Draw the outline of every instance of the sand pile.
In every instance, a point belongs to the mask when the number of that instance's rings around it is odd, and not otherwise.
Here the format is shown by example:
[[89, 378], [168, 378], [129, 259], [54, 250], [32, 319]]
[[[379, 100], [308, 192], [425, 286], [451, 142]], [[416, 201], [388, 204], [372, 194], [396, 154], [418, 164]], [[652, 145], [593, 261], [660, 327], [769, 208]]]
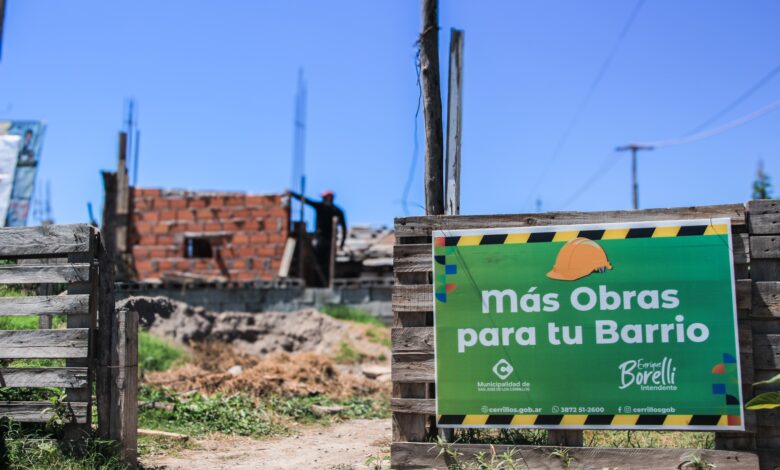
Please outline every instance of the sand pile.
[[241, 352], [261, 356], [277, 352], [312, 352], [328, 355], [336, 354], [344, 341], [369, 358], [389, 356], [388, 348], [367, 339], [368, 326], [339, 321], [314, 309], [307, 309], [296, 312], [265, 312], [261, 313], [231, 312], [216, 313], [164, 297], [132, 297], [118, 302], [117, 307], [138, 311], [140, 326], [146, 328], [153, 334], [187, 345], [208, 340], [228, 343]]

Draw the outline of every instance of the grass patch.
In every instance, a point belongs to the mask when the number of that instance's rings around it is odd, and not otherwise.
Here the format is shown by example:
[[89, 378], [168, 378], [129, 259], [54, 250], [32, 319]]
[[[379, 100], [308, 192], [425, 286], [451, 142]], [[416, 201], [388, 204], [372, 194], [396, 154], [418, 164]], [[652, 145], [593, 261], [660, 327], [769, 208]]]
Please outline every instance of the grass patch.
[[[291, 433], [288, 426], [290, 422], [306, 424], [323, 424], [346, 419], [367, 419], [386, 418], [390, 416], [390, 405], [388, 401], [357, 397], [342, 399], [334, 399], [324, 396], [296, 397], [283, 397], [275, 396], [260, 400], [241, 394], [226, 396], [218, 394], [206, 398], [198, 394], [179, 394], [167, 390], [143, 386], [138, 401], [170, 404], [168, 407], [140, 408], [139, 413], [139, 427], [181, 433], [193, 436], [200, 436], [215, 433], [261, 438]], [[320, 416], [312, 411], [312, 405], [343, 407], [334, 415]]]
[[645, 431], [604, 431], [584, 431], [583, 437], [584, 445], [590, 447], [650, 448], [681, 448], [714, 449], [714, 433], [706, 432]]
[[[714, 448], [714, 433], [703, 432], [643, 431], [599, 431], [585, 430], [582, 438], [586, 447], [646, 448], [683, 448], [710, 449]], [[544, 430], [468, 429], [455, 429], [455, 438], [461, 443], [480, 444], [533, 445], [547, 445], [548, 432]]]
[[391, 337], [389, 333], [389, 328], [382, 326], [382, 328], [375, 326], [366, 331], [366, 335], [369, 340], [370, 341], [376, 344], [379, 344], [389, 348], [391, 347]]
[[366, 357], [366, 355], [354, 349], [349, 343], [342, 341], [340, 344], [338, 352], [333, 356], [333, 360], [338, 363], [343, 364], [354, 364], [361, 363]]
[[173, 366], [184, 362], [187, 358], [187, 353], [186, 349], [167, 340], [152, 335], [148, 332], [144, 331], [139, 331], [139, 344], [138, 349], [140, 370], [145, 371], [162, 371], [170, 369]]
[[[298, 423], [318, 423], [325, 424], [330, 422], [334, 419], [375, 419], [386, 418], [390, 416], [390, 403], [386, 400], [376, 400], [369, 398], [354, 397], [345, 399], [333, 399], [323, 396], [314, 396], [310, 397], [272, 397], [267, 402], [269, 409], [279, 415], [289, 418]], [[312, 405], [327, 406], [340, 406], [344, 409], [333, 416], [319, 416], [312, 411]]]
[[330, 304], [322, 307], [322, 312], [332, 317], [342, 320], [346, 320], [358, 323], [369, 324], [377, 326], [385, 326], [382, 322], [370, 313], [361, 309], [339, 304]]
[[199, 394], [179, 395], [165, 390], [141, 387], [140, 401], [167, 403], [174, 405], [171, 409], [157, 408], [139, 410], [139, 427], [200, 436], [215, 432], [231, 435], [258, 437], [264, 437], [287, 432], [287, 428], [276, 426], [267, 410], [255, 404], [249, 397], [239, 394], [228, 396], [216, 395], [209, 397], [204, 397]]
[[198, 447], [192, 440], [171, 439], [158, 436], [138, 436], [137, 446], [139, 456], [143, 457], [160, 456], [167, 456], [171, 457], [176, 455], [183, 450], [190, 449], [194, 449]]
[[88, 439], [77, 453], [60, 440], [62, 436], [62, 427], [54, 425], [26, 425], [5, 421], [0, 425], [7, 429], [6, 440], [6, 446], [7, 452], [5, 461], [0, 463], [0, 467], [12, 469], [37, 470], [59, 469], [66, 470], [89, 470], [98, 469], [117, 470], [126, 468], [114, 455], [113, 443], [96, 439]]

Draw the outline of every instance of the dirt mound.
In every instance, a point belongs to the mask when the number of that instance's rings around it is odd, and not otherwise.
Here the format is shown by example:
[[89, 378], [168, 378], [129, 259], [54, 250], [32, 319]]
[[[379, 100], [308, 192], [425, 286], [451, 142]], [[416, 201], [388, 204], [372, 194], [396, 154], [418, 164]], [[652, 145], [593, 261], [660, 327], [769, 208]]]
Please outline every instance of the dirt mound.
[[368, 340], [366, 326], [342, 322], [313, 309], [308, 309], [295, 312], [265, 312], [261, 313], [231, 312], [216, 313], [164, 297], [132, 297], [118, 302], [117, 307], [138, 311], [140, 324], [153, 334], [171, 339], [182, 344], [190, 344], [207, 340], [214, 340], [231, 344], [240, 351], [260, 356], [278, 352], [314, 352], [327, 355], [337, 353], [343, 342], [355, 346], [358, 351], [369, 358], [387, 355], [387, 348]]
[[198, 391], [204, 394], [245, 392], [258, 397], [273, 395], [299, 396], [326, 395], [332, 397], [364, 396], [380, 394], [389, 395], [389, 384], [380, 382], [341, 370], [328, 358], [320, 354], [309, 352], [291, 354], [285, 353], [276, 353], [260, 358], [239, 352], [224, 343], [209, 342], [193, 345], [192, 363], [165, 372], [149, 373], [143, 378], [147, 384], [168, 387], [180, 392]]

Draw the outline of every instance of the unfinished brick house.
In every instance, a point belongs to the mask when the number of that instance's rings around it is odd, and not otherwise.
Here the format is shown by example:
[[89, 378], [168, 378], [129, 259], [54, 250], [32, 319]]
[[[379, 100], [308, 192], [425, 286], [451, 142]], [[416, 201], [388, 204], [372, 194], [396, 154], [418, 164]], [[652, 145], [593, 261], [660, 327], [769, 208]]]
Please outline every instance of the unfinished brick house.
[[196, 279], [208, 282], [245, 282], [274, 280], [279, 270], [289, 230], [289, 215], [286, 197], [281, 194], [255, 195], [232, 192], [201, 192], [139, 188], [129, 188], [128, 246], [130, 272], [134, 279], [143, 281]]
[[289, 208], [287, 198], [284, 194], [253, 195], [237, 192], [202, 192], [129, 187], [125, 154], [126, 135], [120, 132], [118, 168], [116, 172], [103, 172], [105, 192], [102, 229], [103, 243], [115, 261], [117, 281], [177, 283], [203, 282], [208, 283], [244, 283], [275, 280], [279, 272], [289, 232]]

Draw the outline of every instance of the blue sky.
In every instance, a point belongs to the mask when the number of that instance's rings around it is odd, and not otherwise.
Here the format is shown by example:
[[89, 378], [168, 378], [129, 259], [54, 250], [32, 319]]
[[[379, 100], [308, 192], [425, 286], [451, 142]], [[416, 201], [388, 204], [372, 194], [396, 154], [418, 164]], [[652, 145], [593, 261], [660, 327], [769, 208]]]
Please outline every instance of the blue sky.
[[[412, 158], [417, 97], [414, 43], [420, 27], [418, 0], [356, 1], [193, 1], [8, 0], [0, 80], [0, 118], [47, 120], [49, 128], [42, 156], [41, 179], [51, 181], [54, 217], [60, 223], [86, 221], [86, 202], [101, 206], [102, 188], [99, 170], [114, 168], [124, 100], [132, 95], [139, 103], [142, 134], [139, 186], [279, 193], [290, 185], [293, 106], [298, 68], [303, 66], [308, 84], [307, 174], [312, 194], [332, 188], [351, 222], [391, 224], [393, 216], [404, 215], [400, 201]], [[629, 159], [611, 149], [632, 141], [683, 136], [729, 103], [780, 63], [779, 2], [769, 0], [748, 2], [647, 0], [559, 155], [551, 161], [553, 151], [636, 3], [632, 1], [441, 1], [440, 34], [443, 80], [451, 26], [465, 30], [462, 208], [464, 214], [530, 212], [539, 197], [543, 210], [600, 210], [630, 208]], [[780, 115], [778, 111], [731, 131], [700, 142], [648, 152], [640, 157], [640, 206], [659, 207], [744, 202], [748, 197], [759, 158], [780, 186]], [[780, 77], [776, 77], [714, 126], [738, 117], [780, 99]], [[413, 215], [422, 213], [423, 135], [421, 117], [417, 122], [420, 146], [410, 198]], [[609, 158], [620, 159], [597, 182], [566, 206], [567, 199]]]

